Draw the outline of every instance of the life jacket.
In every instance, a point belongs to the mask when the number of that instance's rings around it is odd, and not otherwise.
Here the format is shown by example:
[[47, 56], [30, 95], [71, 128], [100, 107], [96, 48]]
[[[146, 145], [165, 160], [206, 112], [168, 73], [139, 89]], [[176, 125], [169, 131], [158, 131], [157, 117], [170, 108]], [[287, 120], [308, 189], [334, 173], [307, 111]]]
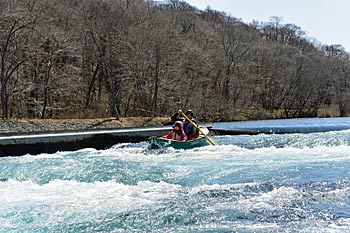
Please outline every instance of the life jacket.
[[180, 130], [180, 132], [174, 131], [173, 131], [172, 135], [172, 139], [175, 140], [182, 140], [182, 134]]

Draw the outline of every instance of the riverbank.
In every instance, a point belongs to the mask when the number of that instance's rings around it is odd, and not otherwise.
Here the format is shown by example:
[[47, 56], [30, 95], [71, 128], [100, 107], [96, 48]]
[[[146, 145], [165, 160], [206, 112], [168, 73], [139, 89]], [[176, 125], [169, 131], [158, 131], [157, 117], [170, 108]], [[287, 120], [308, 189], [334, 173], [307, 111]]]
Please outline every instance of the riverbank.
[[25, 134], [30, 133], [51, 132], [74, 131], [88, 130], [99, 129], [108, 129], [131, 128], [137, 127], [158, 126], [162, 126], [170, 123], [170, 117], [129, 117], [127, 118], [121, 118], [117, 121], [115, 118], [99, 119], [43, 119], [45, 120], [37, 119], [24, 120], [22, 119], [18, 120], [14, 120], [0, 121], [0, 135], [6, 135]]

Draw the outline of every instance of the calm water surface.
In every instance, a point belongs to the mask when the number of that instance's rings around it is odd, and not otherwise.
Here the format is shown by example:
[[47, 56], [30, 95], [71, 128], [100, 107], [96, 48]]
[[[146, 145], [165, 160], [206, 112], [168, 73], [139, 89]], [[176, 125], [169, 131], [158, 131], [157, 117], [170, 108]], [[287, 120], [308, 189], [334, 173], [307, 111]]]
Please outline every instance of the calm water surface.
[[[79, 151], [30, 156], [0, 158], [0, 232], [350, 232], [350, 130], [328, 132], [246, 136], [216, 136], [212, 138], [220, 144], [216, 147], [210, 146], [188, 150], [176, 150], [171, 148], [164, 150], [148, 150], [148, 142], [129, 144], [119, 144], [107, 150], [84, 149]], [[273, 124], [262, 121], [260, 125]], [[339, 124], [335, 119], [331, 124]], [[296, 120], [295, 125], [301, 124]]]

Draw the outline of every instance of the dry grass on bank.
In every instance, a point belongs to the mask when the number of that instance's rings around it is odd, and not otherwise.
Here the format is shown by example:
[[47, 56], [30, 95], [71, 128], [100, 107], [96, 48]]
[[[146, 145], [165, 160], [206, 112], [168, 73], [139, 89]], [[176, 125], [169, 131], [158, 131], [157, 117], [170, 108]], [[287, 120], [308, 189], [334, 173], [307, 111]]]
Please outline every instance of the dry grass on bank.
[[37, 132], [60, 131], [82, 130], [101, 129], [129, 128], [134, 127], [161, 126], [168, 124], [171, 118], [165, 117], [129, 117], [127, 118], [121, 118], [117, 121], [115, 118], [99, 119], [35, 119], [21, 119], [15, 120], [11, 119], [6, 121], [0, 121], [0, 134], [28, 133]]

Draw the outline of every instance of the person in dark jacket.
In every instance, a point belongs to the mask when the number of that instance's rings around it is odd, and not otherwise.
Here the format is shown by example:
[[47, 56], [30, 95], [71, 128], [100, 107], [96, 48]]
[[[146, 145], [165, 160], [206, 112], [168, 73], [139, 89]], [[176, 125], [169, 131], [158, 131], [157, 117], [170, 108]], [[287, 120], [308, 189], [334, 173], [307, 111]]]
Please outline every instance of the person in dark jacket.
[[172, 124], [175, 124], [176, 121], [183, 121], [183, 119], [179, 113], [178, 112], [176, 113], [175, 114], [171, 116], [171, 120]]
[[[188, 141], [190, 139], [197, 138], [199, 135], [199, 130], [195, 127], [186, 119], [184, 119], [184, 131], [187, 136]], [[197, 122], [195, 118], [194, 119], [194, 114], [192, 110], [188, 109], [185, 113], [188, 118], [193, 122], [197, 124]]]

